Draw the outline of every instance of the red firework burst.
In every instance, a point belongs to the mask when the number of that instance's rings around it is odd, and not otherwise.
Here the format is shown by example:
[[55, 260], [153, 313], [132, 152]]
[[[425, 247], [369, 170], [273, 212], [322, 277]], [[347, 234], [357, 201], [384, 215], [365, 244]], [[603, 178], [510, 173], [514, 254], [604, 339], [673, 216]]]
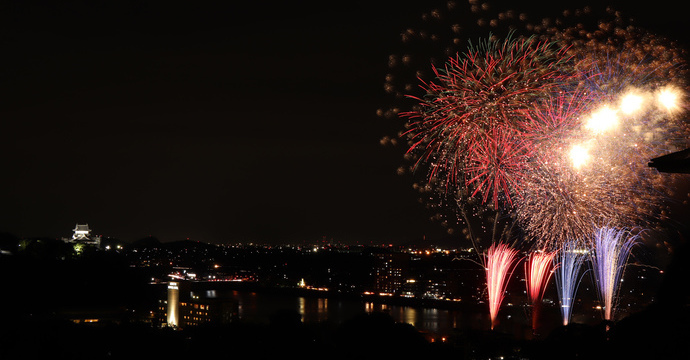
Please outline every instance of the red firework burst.
[[522, 175], [528, 168], [527, 164], [531, 156], [531, 147], [529, 142], [521, 140], [521, 134], [508, 128], [492, 128], [489, 134], [483, 133], [473, 135], [477, 138], [472, 142], [468, 150], [466, 167], [465, 172], [467, 176], [465, 183], [472, 186], [474, 190], [472, 196], [482, 193], [482, 199], [485, 203], [490, 195], [494, 204], [499, 202], [498, 194], [504, 194], [506, 201], [512, 204], [511, 193], [521, 194]]
[[498, 206], [500, 201], [512, 205], [512, 198], [521, 191], [519, 180], [527, 168], [532, 145], [526, 141], [521, 131], [522, 118], [551, 93], [557, 93], [559, 88], [575, 77], [569, 73], [571, 59], [566, 55], [564, 50], [546, 42], [538, 42], [531, 38], [513, 39], [509, 37], [502, 41], [491, 39], [481, 42], [462, 56], [458, 55], [448, 60], [444, 69], [433, 68], [436, 82], [423, 82], [422, 88], [426, 91], [424, 99], [410, 96], [418, 102], [420, 109], [400, 114], [409, 119], [410, 130], [406, 134], [410, 137], [411, 145], [408, 153], [421, 152], [418, 163], [426, 162], [430, 164], [429, 178], [437, 178], [447, 188], [455, 184], [469, 187], [473, 196], [480, 193], [484, 203], [490, 199]]

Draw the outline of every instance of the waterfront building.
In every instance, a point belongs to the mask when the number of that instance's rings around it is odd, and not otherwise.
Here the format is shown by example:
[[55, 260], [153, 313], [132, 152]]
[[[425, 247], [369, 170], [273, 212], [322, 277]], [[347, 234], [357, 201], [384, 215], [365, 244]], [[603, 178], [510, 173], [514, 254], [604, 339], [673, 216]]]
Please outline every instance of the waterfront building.
[[401, 253], [389, 252], [381, 252], [376, 255], [377, 261], [375, 267], [375, 288], [378, 293], [391, 295], [400, 293], [404, 284], [406, 283], [404, 276], [406, 275], [409, 261], [409, 255]]
[[167, 288], [167, 301], [166, 322], [167, 326], [172, 327], [177, 327], [180, 325], [179, 320], [179, 312], [180, 303], [179, 298], [180, 288], [180, 282], [174, 281], [169, 281]]
[[189, 290], [193, 282], [185, 281], [169, 281], [167, 287], [166, 300], [159, 300], [158, 313], [159, 323], [164, 327], [181, 328], [189, 326], [198, 326], [204, 324], [226, 324], [231, 322], [238, 318], [239, 308], [237, 303], [228, 299], [202, 297]]

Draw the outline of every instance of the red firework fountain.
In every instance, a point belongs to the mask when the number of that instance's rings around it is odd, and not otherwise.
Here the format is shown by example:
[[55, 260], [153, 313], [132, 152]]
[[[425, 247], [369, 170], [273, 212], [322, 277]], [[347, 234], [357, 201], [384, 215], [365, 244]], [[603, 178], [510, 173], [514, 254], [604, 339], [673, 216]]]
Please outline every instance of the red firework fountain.
[[505, 290], [508, 282], [508, 279], [514, 268], [517, 258], [518, 251], [509, 247], [508, 244], [493, 244], [485, 255], [485, 267], [487, 279], [487, 286], [489, 301], [489, 306], [491, 321], [491, 329], [493, 330], [496, 324], [497, 314], [504, 297]]
[[541, 301], [548, 282], [552, 274], [552, 262], [557, 252], [550, 252], [538, 251], [530, 254], [525, 264], [525, 269], [527, 293], [532, 306], [532, 329], [534, 333], [538, 329], [539, 315], [541, 308]]

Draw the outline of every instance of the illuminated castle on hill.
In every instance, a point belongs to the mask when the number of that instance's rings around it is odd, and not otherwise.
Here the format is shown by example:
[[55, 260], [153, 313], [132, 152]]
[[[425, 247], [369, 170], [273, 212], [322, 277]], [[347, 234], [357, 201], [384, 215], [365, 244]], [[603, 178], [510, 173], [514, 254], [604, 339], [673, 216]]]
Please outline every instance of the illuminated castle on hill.
[[88, 224], [77, 224], [73, 230], [72, 238], [62, 238], [62, 240], [68, 243], [78, 244], [82, 244], [91, 245], [96, 247], [100, 247], [101, 241], [101, 235], [91, 235], [91, 231]]

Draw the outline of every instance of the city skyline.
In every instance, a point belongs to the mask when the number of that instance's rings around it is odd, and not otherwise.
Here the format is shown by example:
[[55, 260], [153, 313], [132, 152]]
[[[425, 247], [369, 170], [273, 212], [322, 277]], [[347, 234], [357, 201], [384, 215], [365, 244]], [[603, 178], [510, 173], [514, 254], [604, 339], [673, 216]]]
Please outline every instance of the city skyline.
[[[2, 14], [3, 40], [7, 50], [0, 82], [5, 105], [0, 113], [3, 159], [0, 230], [21, 237], [67, 237], [75, 223], [88, 223], [96, 233], [130, 242], [152, 235], [163, 241], [189, 239], [212, 243], [241, 242], [303, 242], [326, 238], [346, 243], [405, 242], [427, 238], [433, 241], [451, 238], [419, 201], [409, 177], [396, 175], [403, 149], [380, 146], [379, 138], [397, 132], [400, 122], [383, 120], [376, 115], [377, 109], [390, 105], [383, 88], [388, 58], [400, 41], [400, 33], [419, 19], [422, 13], [446, 2], [355, 2], [336, 9], [318, 2], [242, 4], [201, 3], [196, 5], [149, 1], [135, 5], [110, 2], [95, 4], [70, 3], [33, 5], [13, 1]], [[639, 19], [641, 23], [683, 41], [682, 17], [666, 7], [648, 8], [618, 1], [613, 4]], [[544, 6], [541, 1], [524, 6]]]

